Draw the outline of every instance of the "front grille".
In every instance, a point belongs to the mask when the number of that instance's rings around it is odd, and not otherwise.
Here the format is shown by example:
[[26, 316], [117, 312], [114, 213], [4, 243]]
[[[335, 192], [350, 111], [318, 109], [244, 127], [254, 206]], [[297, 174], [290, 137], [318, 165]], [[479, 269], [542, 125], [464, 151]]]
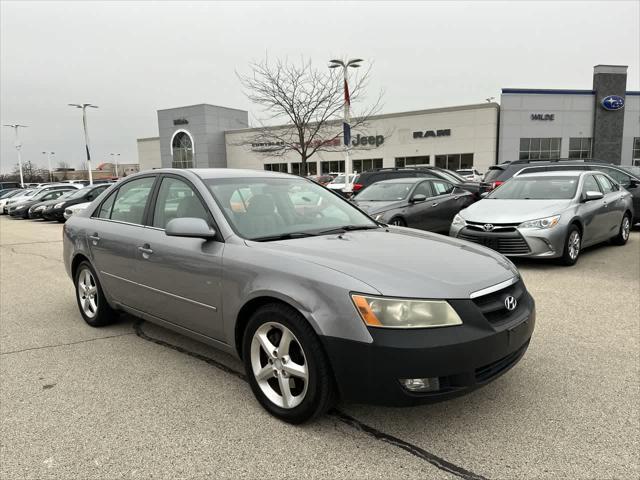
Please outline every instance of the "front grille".
[[514, 352], [492, 363], [475, 370], [476, 383], [485, 383], [512, 367], [524, 354], [528, 346], [529, 342], [527, 341], [524, 345]]
[[502, 230], [495, 232], [482, 232], [473, 228], [466, 227], [458, 234], [458, 238], [464, 240], [482, 245], [497, 251], [505, 255], [521, 255], [530, 253], [530, 248], [524, 239], [514, 227], [512, 231], [506, 231]]
[[[523, 307], [525, 303], [525, 295], [526, 291], [522, 280], [519, 280], [512, 285], [498, 291], [472, 299], [472, 300], [487, 320], [492, 324], [498, 326], [506, 324], [519, 318]], [[505, 299], [510, 296], [513, 296], [517, 302], [516, 308], [511, 311], [507, 310], [505, 303]]]

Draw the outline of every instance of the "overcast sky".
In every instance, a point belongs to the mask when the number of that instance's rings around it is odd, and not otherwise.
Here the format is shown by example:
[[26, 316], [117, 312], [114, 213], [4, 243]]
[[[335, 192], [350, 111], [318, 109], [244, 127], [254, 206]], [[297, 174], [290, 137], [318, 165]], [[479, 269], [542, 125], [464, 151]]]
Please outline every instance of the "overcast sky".
[[[371, 90], [385, 89], [383, 113], [483, 102], [488, 96], [499, 98], [502, 87], [590, 89], [593, 66], [600, 63], [629, 65], [628, 90], [640, 90], [640, 1], [566, 2], [389, 2], [319, 3], [299, 2], [224, 3], [206, 2], [20, 2], [2, 1], [0, 5], [0, 103], [2, 123], [22, 123], [30, 126], [22, 131], [23, 159], [46, 165], [42, 151], [56, 151], [56, 161], [65, 161], [77, 167], [84, 155], [80, 110], [69, 108], [68, 103], [92, 102], [101, 108], [88, 112], [93, 157], [97, 162], [109, 160], [109, 152], [121, 153], [121, 162], [137, 162], [136, 138], [158, 136], [156, 109], [203, 103], [246, 109], [256, 114], [239, 87], [234, 71], [247, 72], [247, 62], [264, 58], [310, 58], [320, 69], [334, 56], [356, 56], [374, 62]], [[2, 127], [0, 169], [9, 172], [16, 161], [12, 129]]]

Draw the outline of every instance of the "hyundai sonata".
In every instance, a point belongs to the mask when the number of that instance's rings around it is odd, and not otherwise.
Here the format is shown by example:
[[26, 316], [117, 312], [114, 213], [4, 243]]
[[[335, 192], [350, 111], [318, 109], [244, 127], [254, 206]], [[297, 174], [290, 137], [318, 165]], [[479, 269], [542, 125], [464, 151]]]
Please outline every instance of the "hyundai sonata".
[[519, 361], [529, 344], [535, 321], [534, 303], [512, 262], [492, 250], [436, 234], [379, 224], [347, 201], [310, 180], [284, 174], [249, 170], [213, 169], [178, 170], [166, 169], [132, 175], [98, 197], [88, 208], [74, 214], [64, 226], [64, 263], [74, 282], [76, 300], [83, 319], [93, 327], [113, 322], [121, 310], [200, 340], [242, 359], [253, 393], [268, 412], [286, 421], [297, 424], [323, 413], [338, 399], [392, 405], [410, 405], [457, 396], [492, 381]]

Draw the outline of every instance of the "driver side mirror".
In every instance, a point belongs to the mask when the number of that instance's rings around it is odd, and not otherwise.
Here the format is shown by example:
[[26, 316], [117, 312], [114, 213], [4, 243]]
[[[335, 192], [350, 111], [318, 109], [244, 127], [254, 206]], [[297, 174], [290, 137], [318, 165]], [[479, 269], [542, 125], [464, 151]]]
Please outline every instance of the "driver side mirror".
[[639, 184], [640, 186], [640, 181], [634, 178], [630, 178], [630, 180], [628, 186], [625, 188], [636, 188]]
[[591, 191], [587, 191], [584, 195], [583, 197], [583, 201], [586, 202], [602, 199], [604, 196], [602, 192]]
[[422, 194], [415, 194], [410, 200], [411, 203], [416, 203], [425, 201], [427, 199], [426, 195]]
[[207, 240], [215, 238], [217, 232], [209, 226], [207, 222], [201, 218], [190, 217], [174, 218], [168, 222], [165, 228], [165, 234], [168, 236], [182, 237], [197, 238], [201, 238]]

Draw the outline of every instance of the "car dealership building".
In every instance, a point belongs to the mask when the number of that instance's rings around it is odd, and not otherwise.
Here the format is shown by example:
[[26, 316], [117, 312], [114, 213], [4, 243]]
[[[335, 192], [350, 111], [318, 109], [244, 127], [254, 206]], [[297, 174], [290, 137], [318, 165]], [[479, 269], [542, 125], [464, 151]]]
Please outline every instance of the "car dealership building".
[[[483, 173], [494, 163], [518, 159], [593, 158], [619, 164], [640, 164], [640, 91], [626, 91], [627, 66], [597, 65], [594, 69], [592, 90], [551, 90], [508, 88], [502, 90], [500, 105], [491, 102], [372, 116], [361, 129], [352, 133], [350, 152], [354, 170], [358, 172], [374, 168], [431, 165], [454, 170], [473, 167]], [[158, 111], [159, 136], [137, 140], [141, 170], [162, 167], [225, 167], [275, 170], [297, 174], [301, 171], [299, 158], [295, 152], [283, 152], [277, 144], [263, 142], [263, 129], [248, 128], [248, 111], [201, 104]], [[336, 138], [334, 147], [319, 151], [307, 162], [310, 174], [344, 171], [344, 151]]]

